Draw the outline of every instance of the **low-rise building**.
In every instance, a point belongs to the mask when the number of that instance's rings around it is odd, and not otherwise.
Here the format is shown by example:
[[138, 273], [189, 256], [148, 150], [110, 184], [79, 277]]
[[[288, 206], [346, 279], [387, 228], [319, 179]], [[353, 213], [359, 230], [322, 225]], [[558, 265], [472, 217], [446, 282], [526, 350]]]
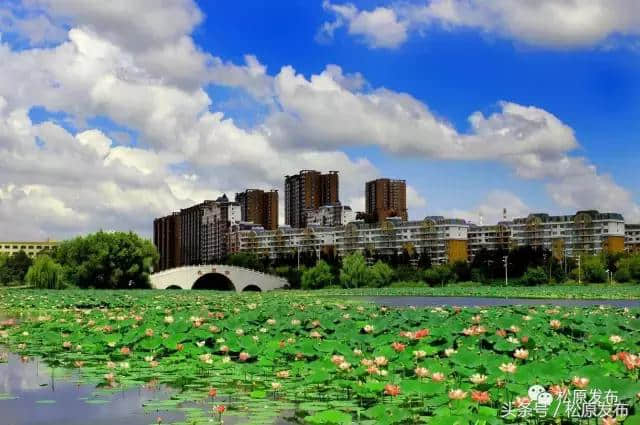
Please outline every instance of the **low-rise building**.
[[353, 222], [343, 226], [335, 227], [281, 228], [275, 231], [255, 229], [235, 230], [231, 235], [235, 252], [253, 252], [260, 255], [267, 255], [273, 259], [302, 250], [314, 252], [319, 258], [321, 252], [331, 250], [341, 257], [357, 251], [385, 255], [401, 254], [404, 249], [417, 255], [424, 253], [428, 255], [433, 263], [442, 263], [467, 260], [467, 232], [468, 226], [464, 220], [454, 219], [446, 219], [442, 217], [429, 217], [421, 221], [387, 220], [380, 225], [368, 224], [361, 222]]
[[14, 241], [0, 242], [0, 253], [11, 255], [15, 254], [21, 251], [25, 252], [28, 256], [33, 258], [40, 253], [45, 253], [51, 250], [57, 246], [57, 242], [49, 240], [41, 242], [25, 241]]

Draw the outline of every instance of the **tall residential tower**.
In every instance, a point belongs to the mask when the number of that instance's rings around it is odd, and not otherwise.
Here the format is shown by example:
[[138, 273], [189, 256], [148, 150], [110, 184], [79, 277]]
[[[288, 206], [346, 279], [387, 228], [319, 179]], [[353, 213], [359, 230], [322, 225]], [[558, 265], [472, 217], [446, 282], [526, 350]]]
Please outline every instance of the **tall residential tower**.
[[278, 190], [265, 191], [257, 189], [249, 189], [236, 195], [235, 200], [240, 204], [242, 220], [260, 225], [267, 230], [273, 230], [277, 229], [279, 220], [278, 201]]
[[324, 175], [320, 171], [308, 170], [303, 170], [298, 174], [285, 177], [285, 223], [294, 228], [306, 227], [307, 217], [307, 212], [311, 210], [316, 210], [325, 205], [339, 204], [339, 180], [337, 171], [330, 171]]
[[366, 182], [365, 190], [366, 214], [378, 222], [382, 222], [389, 217], [399, 217], [404, 221], [408, 221], [408, 214], [406, 202], [406, 180], [397, 180], [386, 178]]

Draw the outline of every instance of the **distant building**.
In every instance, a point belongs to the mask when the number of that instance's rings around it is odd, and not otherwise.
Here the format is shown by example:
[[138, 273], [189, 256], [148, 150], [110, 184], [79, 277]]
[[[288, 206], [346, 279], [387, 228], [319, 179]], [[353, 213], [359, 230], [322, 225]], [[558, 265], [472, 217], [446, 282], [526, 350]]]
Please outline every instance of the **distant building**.
[[201, 238], [202, 262], [207, 264], [217, 262], [229, 254], [229, 233], [232, 225], [241, 221], [241, 205], [237, 202], [230, 202], [225, 195], [214, 202], [205, 206], [203, 213], [201, 232]]
[[216, 261], [228, 254], [228, 235], [230, 224], [241, 220], [241, 211], [238, 203], [230, 202], [225, 194], [215, 201], [208, 200], [167, 216], [154, 220], [154, 243], [159, 252], [160, 258], [156, 267], [157, 271], [188, 265], [198, 265]]
[[53, 241], [48, 240], [43, 242], [9, 241], [4, 242], [0, 241], [0, 253], [5, 254], [12, 255], [22, 251], [32, 258], [39, 254], [48, 252], [57, 246], [58, 243]]
[[435, 264], [467, 260], [467, 232], [468, 226], [464, 220], [454, 219], [446, 219], [442, 217], [429, 217], [422, 221], [403, 222], [399, 219], [387, 220], [380, 225], [374, 225], [361, 222], [353, 222], [344, 226], [334, 227], [282, 228], [275, 231], [269, 231], [261, 229], [237, 229], [231, 234], [234, 241], [234, 252], [250, 252], [267, 256], [273, 259], [288, 255], [299, 250], [315, 253], [318, 258], [323, 251], [334, 251], [341, 257], [357, 251], [365, 253], [373, 253], [385, 255], [399, 255], [405, 250], [412, 251], [415, 255], [426, 254]]
[[157, 271], [178, 267], [182, 264], [181, 245], [181, 216], [179, 212], [175, 212], [168, 216], [160, 218], [154, 219], [154, 232], [153, 241], [160, 255], [157, 266], [156, 267]]
[[181, 266], [188, 265], [196, 265], [203, 264], [202, 245], [202, 237], [201, 232], [205, 207], [213, 205], [215, 201], [207, 200], [199, 204], [180, 210], [181, 223], [180, 230], [180, 238]]
[[601, 213], [594, 210], [580, 211], [573, 215], [561, 215], [553, 216], [543, 213], [531, 214], [526, 217], [516, 218], [509, 222], [502, 222], [495, 226], [469, 226], [469, 243], [470, 257], [474, 256], [480, 249], [484, 248], [489, 250], [506, 249], [523, 246], [548, 249], [558, 259], [583, 255], [595, 255], [605, 252], [615, 253], [625, 251], [625, 241], [628, 248], [633, 243], [629, 241], [630, 234], [625, 231], [625, 224], [623, 216], [617, 213]]
[[406, 199], [406, 180], [397, 180], [385, 178], [381, 178], [366, 183], [365, 188], [366, 215], [375, 219], [380, 223], [390, 217], [399, 217], [404, 221], [408, 221], [408, 213]]
[[625, 251], [629, 252], [636, 253], [640, 252], [640, 224], [625, 224]]
[[312, 170], [303, 170], [298, 174], [285, 177], [285, 223], [294, 228], [301, 228], [306, 227], [307, 211], [317, 209], [324, 205], [336, 204], [340, 202], [339, 197], [339, 179], [337, 171], [331, 171], [325, 174]]
[[307, 226], [326, 226], [331, 227], [343, 225], [350, 223], [356, 220], [356, 215], [353, 211], [350, 206], [346, 206], [339, 204], [335, 204], [333, 205], [326, 205], [314, 210], [308, 210], [307, 213], [306, 222]]
[[235, 200], [240, 205], [242, 217], [242, 221], [251, 222], [261, 225], [266, 229], [271, 230], [275, 230], [278, 226], [279, 217], [278, 210], [278, 191], [274, 190], [266, 192], [258, 189], [249, 189], [244, 192], [236, 194]]

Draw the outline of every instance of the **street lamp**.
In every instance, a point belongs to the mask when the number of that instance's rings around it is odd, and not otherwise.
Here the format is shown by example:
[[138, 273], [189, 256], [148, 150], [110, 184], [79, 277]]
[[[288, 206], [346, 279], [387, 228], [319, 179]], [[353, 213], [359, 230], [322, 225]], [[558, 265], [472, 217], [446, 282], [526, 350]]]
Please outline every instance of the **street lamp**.
[[505, 271], [505, 286], [508, 286], [508, 255], [504, 255], [506, 256], [503, 256], [503, 260]]

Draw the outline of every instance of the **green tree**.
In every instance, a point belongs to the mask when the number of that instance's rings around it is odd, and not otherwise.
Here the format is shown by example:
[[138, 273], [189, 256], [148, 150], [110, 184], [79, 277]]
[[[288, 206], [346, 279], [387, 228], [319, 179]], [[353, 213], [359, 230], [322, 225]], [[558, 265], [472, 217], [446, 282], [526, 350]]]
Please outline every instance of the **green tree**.
[[363, 255], [359, 252], [354, 252], [343, 259], [342, 267], [340, 271], [340, 281], [342, 286], [346, 288], [354, 288], [366, 286], [370, 279], [370, 272]]
[[251, 269], [253, 270], [264, 271], [264, 263], [260, 257], [257, 254], [248, 252], [241, 252], [239, 253], [235, 253], [229, 256], [225, 262], [230, 265], [240, 267]]
[[47, 255], [40, 255], [35, 260], [33, 264], [29, 269], [25, 277], [25, 283], [32, 287], [44, 289], [62, 289], [64, 286], [63, 269], [61, 265], [55, 262], [52, 258]]
[[23, 251], [20, 251], [10, 256], [6, 257], [0, 265], [0, 283], [7, 285], [18, 285], [24, 283], [24, 278], [32, 262], [31, 258]]
[[385, 263], [381, 261], [377, 261], [374, 265], [369, 268], [370, 275], [369, 286], [376, 287], [382, 287], [390, 285], [393, 279], [394, 275], [394, 270], [390, 266]]
[[616, 264], [617, 272], [616, 270], [615, 277], [616, 281], [621, 282], [629, 282], [631, 281], [640, 282], [640, 255], [635, 254], [627, 257], [620, 258]]
[[318, 289], [332, 284], [333, 280], [333, 274], [331, 268], [328, 263], [323, 260], [319, 260], [314, 267], [307, 269], [302, 273], [301, 284], [303, 289]]
[[71, 284], [83, 288], [114, 289], [145, 288], [150, 287], [149, 276], [158, 257], [157, 251], [152, 243], [131, 232], [104, 232], [100, 232], [64, 242], [58, 246], [54, 259], [63, 266], [66, 280]]
[[542, 285], [548, 283], [549, 279], [547, 274], [545, 270], [541, 267], [530, 267], [525, 273], [522, 278], [522, 283], [527, 286], [533, 286]]
[[442, 285], [455, 281], [455, 274], [452, 269], [448, 264], [443, 264], [441, 265], [437, 265], [429, 269], [424, 272], [424, 279], [428, 284], [432, 286], [437, 285]]
[[[581, 277], [584, 282], [593, 283], [604, 283], [608, 281], [607, 274], [604, 261], [600, 256], [583, 256], [581, 259]], [[577, 274], [577, 270], [574, 270], [573, 275]]]

